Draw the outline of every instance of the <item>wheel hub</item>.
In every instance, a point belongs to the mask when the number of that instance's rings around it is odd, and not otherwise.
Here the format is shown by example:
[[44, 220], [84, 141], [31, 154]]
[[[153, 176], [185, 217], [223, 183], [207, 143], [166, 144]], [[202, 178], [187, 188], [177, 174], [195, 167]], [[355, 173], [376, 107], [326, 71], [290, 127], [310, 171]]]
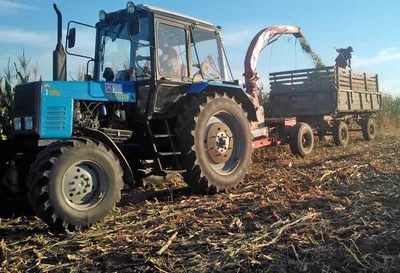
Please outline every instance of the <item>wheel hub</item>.
[[217, 134], [215, 147], [214, 148], [218, 150], [221, 154], [225, 154], [228, 150], [229, 146], [229, 142], [230, 140], [228, 135], [224, 132], [221, 132]]
[[221, 122], [217, 122], [210, 125], [207, 134], [207, 138], [205, 141], [206, 145], [206, 149], [209, 155], [210, 159], [216, 163], [223, 163], [227, 161], [230, 157], [232, 153], [232, 148], [234, 143], [233, 136], [231, 131], [227, 125]]
[[63, 184], [63, 191], [64, 195], [69, 202], [73, 206], [81, 206], [90, 205], [96, 197], [95, 193], [98, 189], [98, 179], [96, 172], [87, 165], [85, 164], [78, 164], [70, 167], [66, 173], [64, 177]]
[[369, 131], [371, 135], [374, 134], [374, 127], [375, 126], [371, 125], [370, 124]]
[[304, 148], [309, 148], [311, 145], [311, 141], [310, 136], [306, 133], [302, 135], [302, 144]]
[[345, 128], [344, 127], [341, 131], [341, 133], [342, 139], [346, 139], [347, 137], [347, 133]]

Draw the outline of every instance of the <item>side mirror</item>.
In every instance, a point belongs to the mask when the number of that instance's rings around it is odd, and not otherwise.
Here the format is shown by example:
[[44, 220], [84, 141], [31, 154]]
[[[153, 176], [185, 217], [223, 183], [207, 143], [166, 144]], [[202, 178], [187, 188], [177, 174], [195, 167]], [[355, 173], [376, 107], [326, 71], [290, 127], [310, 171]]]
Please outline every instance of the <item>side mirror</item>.
[[68, 42], [68, 48], [73, 48], [75, 46], [76, 36], [76, 28], [71, 28], [69, 31], [67, 38]]
[[132, 2], [128, 2], [127, 7], [127, 26], [129, 35], [132, 36], [138, 35], [140, 32], [140, 20], [138, 12], [135, 9], [135, 7], [133, 3]]

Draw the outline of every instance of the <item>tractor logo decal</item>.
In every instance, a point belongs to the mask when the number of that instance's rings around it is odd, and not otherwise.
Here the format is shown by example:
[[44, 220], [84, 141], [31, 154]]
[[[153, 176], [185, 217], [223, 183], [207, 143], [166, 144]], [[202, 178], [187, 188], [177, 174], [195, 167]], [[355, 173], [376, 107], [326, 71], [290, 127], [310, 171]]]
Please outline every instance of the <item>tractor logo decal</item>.
[[61, 94], [59, 90], [50, 90], [49, 93], [50, 96], [60, 96], [60, 94]]
[[105, 83], [105, 92], [107, 93], [122, 94], [123, 89], [121, 84], [117, 84]]
[[106, 98], [111, 99], [123, 100], [127, 101], [129, 100], [129, 96], [126, 94], [120, 94], [106, 93]]

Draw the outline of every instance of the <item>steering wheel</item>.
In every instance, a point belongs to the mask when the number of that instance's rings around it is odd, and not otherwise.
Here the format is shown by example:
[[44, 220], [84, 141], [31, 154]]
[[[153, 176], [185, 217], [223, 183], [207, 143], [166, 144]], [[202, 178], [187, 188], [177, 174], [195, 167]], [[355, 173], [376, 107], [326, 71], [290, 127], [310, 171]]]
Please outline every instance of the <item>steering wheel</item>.
[[150, 57], [149, 56], [145, 56], [137, 55], [135, 59], [135, 63], [138, 69], [139, 68], [142, 72], [142, 76], [145, 76], [149, 74], [149, 71], [144, 71], [149, 69], [146, 69], [146, 67], [141, 66], [138, 61], [150, 61]]

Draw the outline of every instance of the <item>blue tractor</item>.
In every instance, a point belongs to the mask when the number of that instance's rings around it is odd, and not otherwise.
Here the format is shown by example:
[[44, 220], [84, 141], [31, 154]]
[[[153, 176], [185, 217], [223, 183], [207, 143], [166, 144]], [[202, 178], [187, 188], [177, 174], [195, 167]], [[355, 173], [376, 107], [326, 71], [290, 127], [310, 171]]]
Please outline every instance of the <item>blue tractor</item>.
[[[313, 133], [306, 123], [297, 123], [296, 118], [277, 118], [265, 119], [263, 107], [259, 104], [256, 67], [257, 58], [261, 50], [284, 34], [291, 34], [302, 38], [301, 28], [289, 26], [275, 26], [261, 30], [251, 42], [245, 60], [245, 92], [238, 80], [234, 80], [224, 49], [220, 28], [205, 21], [146, 5], [137, 5], [129, 1], [124, 9], [114, 12], [99, 11], [99, 22], [94, 26], [72, 21], [68, 24], [65, 48], [62, 44], [62, 14], [54, 4], [58, 19], [58, 41], [53, 56], [53, 81], [40, 81], [17, 85], [14, 90], [13, 129], [7, 140], [0, 142], [0, 209], [8, 211], [11, 206], [24, 204], [52, 228], [63, 230], [79, 230], [101, 221], [112, 212], [120, 199], [124, 185], [133, 186], [166, 182], [179, 173], [196, 193], [205, 194], [232, 189], [242, 181], [250, 164], [253, 148], [289, 143], [293, 153], [302, 156], [310, 154], [313, 148]], [[70, 52], [79, 36], [73, 24], [91, 28], [96, 32], [93, 58], [89, 56], [84, 81], [67, 81], [67, 54], [84, 57]]]
[[[78, 35], [76, 29], [68, 26], [65, 49], [61, 42], [62, 14], [54, 4], [58, 17], [58, 43], [53, 55], [53, 81], [41, 81], [22, 84], [15, 87], [15, 99], [13, 113], [13, 131], [6, 141], [1, 142], [1, 192], [4, 199], [24, 197], [37, 216], [51, 227], [72, 230], [84, 229], [102, 220], [113, 211], [120, 198], [125, 184], [133, 186], [164, 181], [179, 173], [195, 192], [203, 194], [230, 189], [238, 185], [247, 172], [251, 160], [253, 136], [250, 129], [250, 124], [257, 121], [256, 111], [250, 96], [243, 91], [238, 81], [233, 80], [221, 38], [221, 28], [204, 21], [146, 5], [137, 5], [129, 1], [125, 9], [114, 12], [99, 11], [99, 22], [95, 25], [96, 37], [94, 58], [89, 58], [84, 81], [67, 81], [67, 71], [66, 52], [75, 46]], [[123, 65], [119, 65], [122, 56], [126, 58]]]

